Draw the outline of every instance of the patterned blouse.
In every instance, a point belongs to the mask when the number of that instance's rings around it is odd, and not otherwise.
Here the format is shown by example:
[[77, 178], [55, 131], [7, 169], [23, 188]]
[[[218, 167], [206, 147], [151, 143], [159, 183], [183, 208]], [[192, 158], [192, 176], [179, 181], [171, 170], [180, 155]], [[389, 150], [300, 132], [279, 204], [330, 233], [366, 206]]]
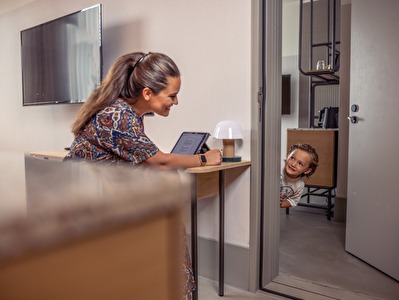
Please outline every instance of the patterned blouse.
[[142, 118], [136, 114], [128, 104], [123, 99], [117, 99], [112, 105], [98, 112], [77, 135], [71, 146], [66, 159], [81, 159], [111, 163], [128, 162], [134, 164], [139, 164], [149, 158], [156, 154], [159, 150], [155, 144], [148, 138], [144, 132], [144, 126]]

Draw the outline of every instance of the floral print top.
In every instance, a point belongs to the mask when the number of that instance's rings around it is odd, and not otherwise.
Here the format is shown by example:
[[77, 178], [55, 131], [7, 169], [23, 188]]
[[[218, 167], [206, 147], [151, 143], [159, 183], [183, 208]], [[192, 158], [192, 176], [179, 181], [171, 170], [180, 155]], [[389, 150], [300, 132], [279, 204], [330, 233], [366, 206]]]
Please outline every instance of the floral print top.
[[159, 151], [158, 147], [148, 138], [144, 132], [144, 126], [142, 118], [136, 114], [128, 104], [123, 99], [117, 99], [112, 105], [98, 112], [76, 136], [65, 159], [81, 159], [95, 161], [101, 161], [112, 164], [122, 162], [128, 162], [134, 164], [139, 164], [154, 155]]

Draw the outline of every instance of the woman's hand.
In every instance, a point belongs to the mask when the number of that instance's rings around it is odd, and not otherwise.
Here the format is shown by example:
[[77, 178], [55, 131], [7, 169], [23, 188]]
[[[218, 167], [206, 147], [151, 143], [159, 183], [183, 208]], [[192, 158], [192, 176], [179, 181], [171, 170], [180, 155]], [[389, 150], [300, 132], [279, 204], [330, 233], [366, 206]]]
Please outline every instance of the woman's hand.
[[222, 161], [222, 154], [220, 150], [216, 149], [213, 149], [208, 151], [204, 154], [205, 156], [207, 161], [205, 165], [220, 165]]
[[[175, 169], [186, 168], [197, 167], [201, 165], [201, 159], [198, 154], [192, 155], [188, 155], [168, 153], [164, 153], [161, 151], [159, 151], [154, 155], [142, 162], [153, 166], [157, 166]], [[222, 160], [222, 155], [220, 150], [215, 149], [207, 151], [204, 155], [207, 161], [205, 165], [209, 166], [214, 165], [220, 165]]]

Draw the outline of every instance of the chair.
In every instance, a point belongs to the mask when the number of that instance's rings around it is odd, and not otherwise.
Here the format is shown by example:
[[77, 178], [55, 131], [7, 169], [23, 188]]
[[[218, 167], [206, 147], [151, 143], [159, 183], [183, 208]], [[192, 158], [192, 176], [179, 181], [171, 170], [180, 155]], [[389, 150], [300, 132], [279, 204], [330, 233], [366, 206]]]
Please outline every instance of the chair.
[[338, 120], [339, 108], [337, 107], [333, 107], [329, 106], [331, 107], [325, 107], [321, 110], [319, 111], [318, 126], [318, 127], [326, 129], [327, 128], [338, 128]]

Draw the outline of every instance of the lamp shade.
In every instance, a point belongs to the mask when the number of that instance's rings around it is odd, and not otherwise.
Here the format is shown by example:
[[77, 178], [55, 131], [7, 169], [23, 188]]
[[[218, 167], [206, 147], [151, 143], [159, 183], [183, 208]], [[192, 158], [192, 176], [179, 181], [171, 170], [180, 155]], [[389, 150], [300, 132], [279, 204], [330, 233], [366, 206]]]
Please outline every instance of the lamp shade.
[[223, 120], [225, 121], [221, 121], [215, 126], [213, 137], [217, 139], [242, 139], [243, 135], [242, 130], [238, 122], [230, 120]]

